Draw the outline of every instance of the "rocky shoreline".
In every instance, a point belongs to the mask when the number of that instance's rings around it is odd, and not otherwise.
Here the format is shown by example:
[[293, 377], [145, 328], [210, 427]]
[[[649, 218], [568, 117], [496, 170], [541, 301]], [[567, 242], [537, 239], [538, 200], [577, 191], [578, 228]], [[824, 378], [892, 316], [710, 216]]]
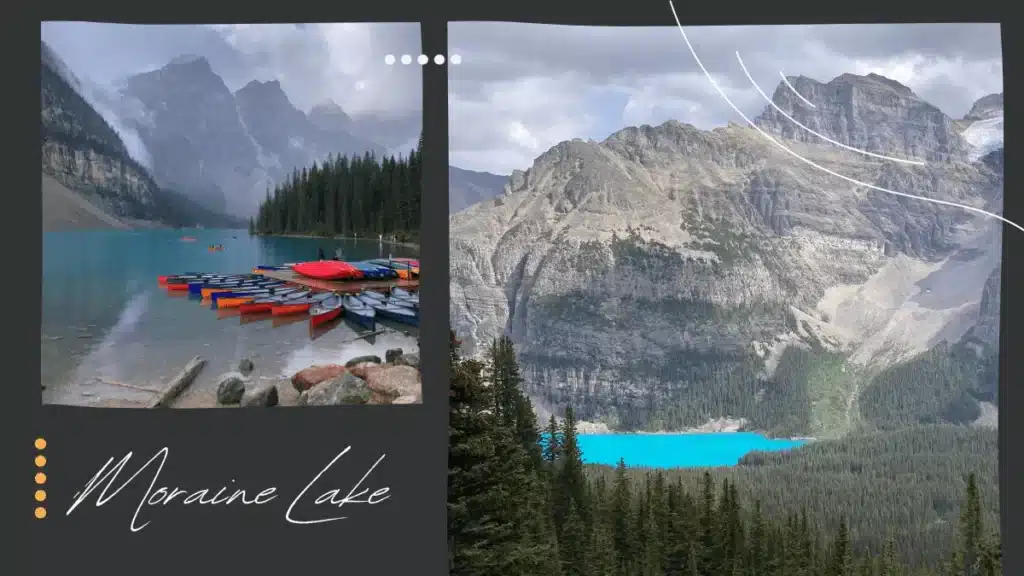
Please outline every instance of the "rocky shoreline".
[[290, 377], [277, 382], [257, 383], [250, 379], [254, 366], [250, 359], [242, 359], [237, 370], [219, 376], [216, 390], [216, 405], [223, 407], [327, 406], [342, 405], [361, 405], [422, 404], [422, 378], [419, 370], [420, 358], [418, 353], [406, 353], [400, 348], [387, 350], [384, 360], [375, 355], [359, 356], [343, 364], [314, 365], [301, 370]]

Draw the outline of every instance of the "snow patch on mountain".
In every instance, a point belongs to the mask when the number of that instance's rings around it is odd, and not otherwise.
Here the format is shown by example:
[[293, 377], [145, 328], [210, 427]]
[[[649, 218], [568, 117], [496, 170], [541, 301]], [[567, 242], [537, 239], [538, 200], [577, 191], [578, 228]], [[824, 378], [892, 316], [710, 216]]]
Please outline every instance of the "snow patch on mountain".
[[1004, 118], [1002, 113], [996, 117], [975, 121], [963, 131], [962, 135], [971, 147], [969, 157], [972, 161], [976, 161], [991, 152], [1003, 147], [1004, 135]]

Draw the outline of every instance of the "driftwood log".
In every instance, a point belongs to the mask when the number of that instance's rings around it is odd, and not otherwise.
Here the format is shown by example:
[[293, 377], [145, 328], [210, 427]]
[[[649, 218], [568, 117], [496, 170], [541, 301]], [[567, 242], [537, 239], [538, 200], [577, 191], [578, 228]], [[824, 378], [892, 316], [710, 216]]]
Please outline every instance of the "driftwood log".
[[192, 383], [206, 364], [206, 360], [199, 356], [195, 356], [158, 396], [151, 401], [148, 408], [159, 408], [166, 407]]

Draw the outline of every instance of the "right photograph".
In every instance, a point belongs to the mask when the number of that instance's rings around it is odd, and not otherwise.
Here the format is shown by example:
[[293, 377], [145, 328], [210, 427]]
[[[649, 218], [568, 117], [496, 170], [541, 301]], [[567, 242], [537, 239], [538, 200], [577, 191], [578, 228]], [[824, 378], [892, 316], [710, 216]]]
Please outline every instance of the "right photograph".
[[667, 16], [667, 26], [639, 28], [472, 22], [449, 24], [449, 95], [451, 363], [448, 531], [453, 574], [812, 576], [1001, 575], [998, 451], [1001, 234], [1024, 234], [1024, 227], [1003, 218], [1003, 79], [1000, 28], [998, 24], [907, 24], [696, 27], [678, 25]]

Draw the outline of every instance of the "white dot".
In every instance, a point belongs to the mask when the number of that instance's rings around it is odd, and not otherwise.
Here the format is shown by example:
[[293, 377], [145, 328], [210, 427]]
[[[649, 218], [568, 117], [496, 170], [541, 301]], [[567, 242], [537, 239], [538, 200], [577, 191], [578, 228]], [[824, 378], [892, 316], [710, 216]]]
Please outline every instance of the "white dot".
[[401, 56], [401, 60], [402, 64], [407, 65], [411, 63], [412, 59], [410, 55], [406, 54]]
[[387, 65], [391, 65], [395, 64], [396, 59], [394, 55], [390, 54], [387, 54], [384, 60]]
[[461, 56], [457, 54], [454, 54], [450, 56], [449, 60], [450, 64], [457, 65], [461, 63]]
[[434, 60], [437, 65], [441, 65], [444, 63], [445, 59], [443, 55], [439, 54], [435, 56]]
[[417, 60], [420, 65], [424, 65], [428, 63], [430, 58], [426, 55], [422, 54], [418, 56]]

